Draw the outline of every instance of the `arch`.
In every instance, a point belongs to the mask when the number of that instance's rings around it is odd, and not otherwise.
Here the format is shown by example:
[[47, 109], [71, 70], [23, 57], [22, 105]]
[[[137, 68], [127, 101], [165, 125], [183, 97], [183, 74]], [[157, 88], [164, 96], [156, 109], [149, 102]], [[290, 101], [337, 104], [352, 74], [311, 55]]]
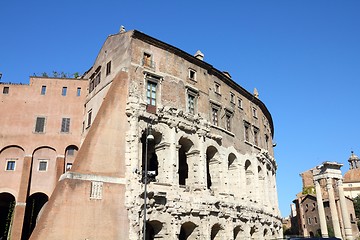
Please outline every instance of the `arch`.
[[157, 234], [162, 230], [163, 224], [160, 222], [156, 220], [152, 220], [154, 221], [147, 221], [146, 224], [146, 232], [145, 239], [148, 240], [154, 240]]
[[44, 145], [39, 147], [38, 147], [33, 151], [33, 155], [40, 150], [44, 149], [48, 149], [53, 150], [56, 154], [56, 149], [52, 147]]
[[229, 170], [235, 168], [235, 164], [237, 159], [235, 154], [234, 153], [230, 153], [228, 157], [228, 168]]
[[222, 235], [222, 231], [225, 229], [218, 223], [217, 223], [213, 225], [211, 229], [211, 240], [220, 240], [224, 239]]
[[64, 162], [65, 166], [64, 167], [65, 171], [67, 171], [71, 169], [75, 159], [77, 155], [78, 150], [79, 150], [77, 146], [75, 145], [70, 145], [66, 147], [64, 155], [65, 156], [65, 160]]
[[185, 240], [196, 239], [196, 237], [194, 233], [194, 231], [197, 226], [197, 225], [192, 222], [186, 222], [182, 224], [180, 229], [179, 240]]
[[21, 147], [17, 145], [9, 145], [4, 147], [0, 150], [0, 154], [3, 154], [1, 153], [9, 148], [17, 148], [21, 150], [23, 152], [25, 152], [25, 150]]
[[38, 217], [39, 214], [44, 205], [48, 202], [48, 198], [49, 199], [47, 195], [43, 193], [38, 192], [31, 195], [27, 198], [26, 205], [24, 221], [23, 225], [22, 238], [24, 240], [29, 238], [31, 234], [35, 227]]
[[12, 226], [11, 226], [14, 213], [15, 203], [15, 198], [12, 194], [5, 192], [4, 193], [0, 193], [0, 239], [10, 239], [10, 231]]
[[243, 236], [242, 237], [243, 228], [242, 230], [241, 226], [236, 226], [233, 231], [233, 239], [236, 240], [240, 240]]
[[[144, 180], [145, 174], [145, 161], [147, 164], [147, 176], [148, 182], [155, 181], [156, 181], [156, 177], [158, 174], [158, 169], [159, 165], [158, 161], [158, 157], [155, 150], [156, 145], [160, 143], [162, 138], [162, 134], [152, 129], [145, 129], [142, 134], [140, 140], [142, 144], [142, 181], [144, 184], [145, 178]], [[147, 139], [147, 136], [151, 134], [152, 136], [153, 135], [154, 139]]]
[[180, 137], [179, 143], [180, 147], [178, 153], [178, 167], [179, 181], [179, 185], [186, 185], [186, 181], [188, 178], [188, 174], [189, 170], [188, 161], [187, 155], [194, 145], [192, 141], [187, 138], [182, 137], [181, 139]]
[[207, 187], [208, 189], [212, 189], [216, 188], [218, 184], [220, 179], [219, 180], [218, 167], [216, 166], [220, 161], [217, 159], [218, 151], [214, 146], [209, 146], [206, 151], [206, 160], [207, 180]]
[[263, 231], [263, 237], [265, 237], [269, 235], [269, 231], [266, 227]]
[[[1, 150], [0, 155], [0, 169], [4, 169], [14, 171], [21, 173], [22, 169], [23, 162], [25, 155], [24, 149], [20, 147], [15, 145], [11, 145], [6, 147]], [[5, 183], [4, 179], [0, 181], [0, 186], [5, 187], [10, 185], [5, 185], [1, 184], [1, 182]], [[11, 165], [7, 165], [10, 163], [8, 162], [12, 162]], [[13, 181], [13, 187], [14, 187], [15, 183]], [[1, 179], [1, 174], [0, 176], [0, 180]], [[11, 180], [15, 181], [15, 179]], [[12, 176], [15, 177], [15, 175]], [[9, 179], [6, 180], [9, 181]]]

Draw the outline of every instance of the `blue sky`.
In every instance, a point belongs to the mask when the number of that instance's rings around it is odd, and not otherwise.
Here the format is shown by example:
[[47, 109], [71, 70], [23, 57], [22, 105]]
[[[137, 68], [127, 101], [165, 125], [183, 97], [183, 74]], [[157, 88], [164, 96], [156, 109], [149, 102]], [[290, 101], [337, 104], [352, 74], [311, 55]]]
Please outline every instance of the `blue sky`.
[[360, 1], [354, 0], [341, 1], [325, 0], [301, 0], [203, 1], [88, 1], [79, 0], [47, 1], [43, 0], [25, 1], [0, 1], [0, 71], [4, 74], [1, 81], [27, 83], [30, 75], [54, 71], [70, 73], [78, 72], [83, 73], [91, 67], [99, 50], [108, 35], [118, 32], [120, 25], [124, 25], [127, 30], [136, 29], [194, 55], [199, 48], [205, 55], [204, 60], [218, 69], [230, 72], [234, 80], [250, 92], [256, 87], [260, 94], [260, 98], [267, 106], [273, 117], [275, 128], [275, 140], [277, 144], [275, 151], [278, 167], [277, 178], [280, 209], [283, 217], [290, 213], [289, 205], [303, 186], [298, 174], [325, 161], [336, 161], [344, 164], [343, 171], [349, 170], [347, 160], [352, 150], [360, 155], [359, 137], [360, 133], [359, 112], [360, 74]]

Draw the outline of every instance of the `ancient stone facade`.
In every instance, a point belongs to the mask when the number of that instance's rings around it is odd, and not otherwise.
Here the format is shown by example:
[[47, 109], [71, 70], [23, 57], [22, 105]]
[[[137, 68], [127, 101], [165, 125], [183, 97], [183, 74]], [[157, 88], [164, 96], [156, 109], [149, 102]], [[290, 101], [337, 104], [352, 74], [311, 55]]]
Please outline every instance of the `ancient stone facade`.
[[277, 166], [273, 154], [272, 138], [274, 130], [271, 116], [265, 105], [259, 99], [258, 91], [251, 94], [233, 81], [229, 73], [220, 71], [204, 61], [204, 55], [199, 50], [194, 57], [179, 49], [137, 31], [125, 32], [123, 28], [120, 33], [108, 37], [99, 53], [93, 66], [83, 77], [89, 81], [88, 94], [85, 101], [84, 133], [81, 146], [71, 170], [62, 175], [30, 239], [141, 239], [145, 233], [147, 239], [271, 239], [282, 237], [282, 227], [277, 198], [276, 179]]

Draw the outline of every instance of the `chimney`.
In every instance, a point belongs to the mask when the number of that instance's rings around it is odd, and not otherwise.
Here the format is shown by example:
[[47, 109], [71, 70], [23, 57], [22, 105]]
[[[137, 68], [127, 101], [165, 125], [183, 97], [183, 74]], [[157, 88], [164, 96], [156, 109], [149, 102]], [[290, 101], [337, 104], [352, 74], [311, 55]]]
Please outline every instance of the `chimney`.
[[120, 27], [119, 33], [123, 33], [126, 32], [125, 28], [122, 24]]
[[231, 76], [229, 72], [225, 71], [223, 71], [223, 74], [229, 78], [231, 79]]
[[204, 59], [204, 54], [199, 50], [194, 54], [196, 55], [194, 55], [197, 59], [202, 60]]

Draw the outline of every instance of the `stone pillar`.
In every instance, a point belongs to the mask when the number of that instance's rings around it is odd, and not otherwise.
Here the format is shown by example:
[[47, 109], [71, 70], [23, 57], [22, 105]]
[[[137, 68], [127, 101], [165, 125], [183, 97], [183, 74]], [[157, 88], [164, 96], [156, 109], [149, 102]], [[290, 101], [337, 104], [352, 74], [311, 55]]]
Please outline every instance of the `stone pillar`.
[[60, 177], [65, 171], [65, 159], [63, 155], [61, 156], [57, 156], [56, 161], [56, 181], [58, 181]]
[[254, 183], [253, 182], [254, 189], [253, 193], [253, 197], [258, 204], [259, 202], [259, 197], [260, 191], [259, 193], [260, 185], [258, 170], [258, 161], [255, 159], [256, 160], [252, 162], [254, 163], [253, 170], [254, 175], [253, 179]]
[[187, 161], [188, 167], [188, 178], [186, 181], [186, 185], [191, 186], [199, 186], [199, 180], [198, 176], [199, 172], [199, 165], [198, 161], [200, 153], [200, 151], [196, 150], [194, 150], [186, 154]]
[[348, 211], [345, 197], [343, 187], [342, 181], [340, 178], [337, 182], [339, 194], [340, 205], [343, 221], [345, 233], [345, 239], [350, 240], [354, 239], [353, 238], [352, 233], [352, 229], [349, 215]]
[[198, 173], [199, 184], [204, 188], [202, 189], [206, 189], [206, 183], [207, 185], [206, 178], [207, 171], [206, 162], [206, 155], [205, 140], [205, 136], [203, 136], [199, 135], [198, 145], [199, 153], [199, 157], [198, 161], [199, 165], [199, 175]]
[[170, 175], [168, 175], [172, 173], [168, 170], [171, 169], [170, 163], [171, 165], [171, 158], [169, 158], [170, 144], [168, 143], [161, 143], [155, 147], [155, 152], [157, 156], [158, 162], [158, 174], [156, 178], [159, 183], [171, 183], [170, 180]]
[[24, 156], [22, 173], [20, 183], [19, 193], [18, 197], [14, 211], [14, 215], [11, 232], [11, 239], [14, 240], [20, 240], [21, 238], [24, 219], [26, 206], [26, 202], [28, 195], [28, 189], [30, 188], [31, 180], [30, 182], [31, 175], [32, 159], [32, 155]]
[[322, 196], [320, 182], [319, 184], [319, 180], [314, 180], [315, 188], [316, 192], [316, 196], [318, 208], [319, 218], [322, 237], [328, 237], [328, 233], [326, 221], [325, 211], [324, 209]]
[[328, 178], [326, 179], [327, 183], [327, 189], [328, 191], [330, 208], [332, 219], [333, 228], [334, 228], [335, 237], [342, 238], [339, 221], [339, 219], [338, 215], [335, 201], [334, 192], [332, 184], [332, 178]]

